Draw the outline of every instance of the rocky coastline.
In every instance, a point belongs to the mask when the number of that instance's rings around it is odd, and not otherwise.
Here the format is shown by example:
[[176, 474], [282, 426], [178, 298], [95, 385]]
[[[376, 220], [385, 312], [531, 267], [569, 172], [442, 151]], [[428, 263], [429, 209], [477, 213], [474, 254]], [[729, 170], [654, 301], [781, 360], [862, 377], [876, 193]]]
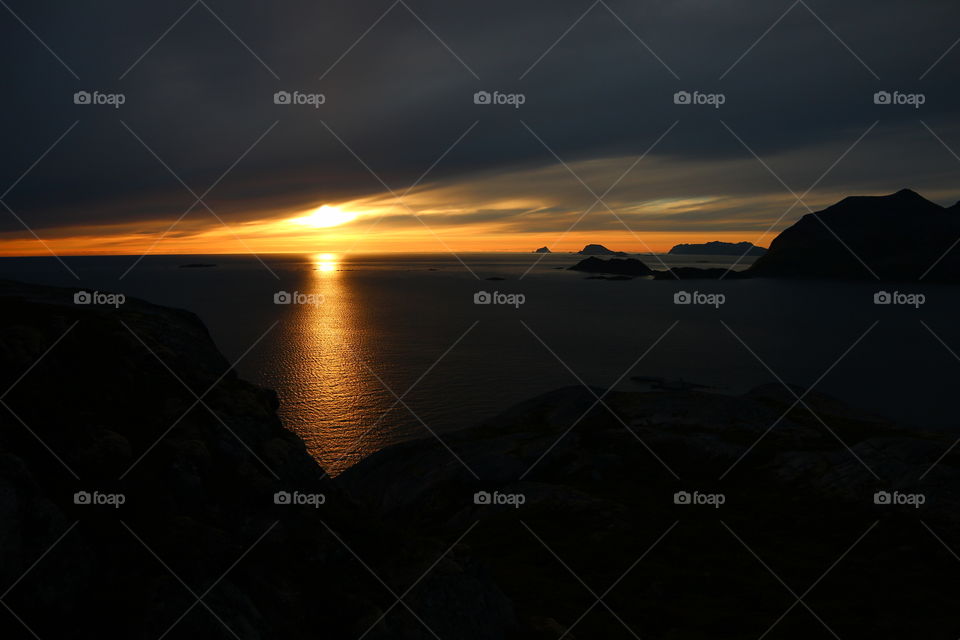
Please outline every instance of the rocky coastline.
[[[801, 593], [843, 556], [805, 601], [840, 637], [943, 637], [957, 592], [955, 560], [944, 546], [960, 542], [960, 458], [947, 434], [904, 429], [817, 393], [769, 384], [737, 397], [688, 389], [630, 393], [573, 386], [530, 399], [479, 425], [464, 415], [465, 429], [396, 445], [371, 456], [335, 479], [328, 478], [276, 416], [277, 396], [237, 378], [195, 315], [130, 299], [120, 308], [73, 304], [75, 291], [7, 282], [0, 284], [0, 353], [5, 393], [0, 421], [0, 584], [9, 585], [4, 637], [86, 638], [92, 628], [109, 637], [314, 638], [320, 628], [326, 637], [492, 639], [630, 637], [629, 631], [650, 638], [759, 637], [794, 601], [779, 579]], [[816, 617], [792, 616], [778, 626], [779, 637], [806, 638], [825, 631]]]

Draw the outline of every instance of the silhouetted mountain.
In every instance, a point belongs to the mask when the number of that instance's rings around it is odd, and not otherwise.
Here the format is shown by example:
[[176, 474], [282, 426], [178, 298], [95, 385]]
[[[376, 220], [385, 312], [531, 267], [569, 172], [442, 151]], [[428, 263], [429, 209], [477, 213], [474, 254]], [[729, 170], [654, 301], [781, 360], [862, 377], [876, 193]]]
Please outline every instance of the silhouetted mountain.
[[629, 255], [624, 252], [611, 250], [600, 244], [588, 244], [577, 254], [582, 255], [601, 255], [623, 257]]
[[655, 274], [649, 267], [639, 260], [631, 258], [603, 260], [596, 257], [591, 257], [585, 259], [570, 267], [569, 270], [580, 271], [590, 273], [613, 274], [617, 275], [638, 276], [646, 276]]
[[535, 250], [534, 253], [541, 254], [547, 254], [552, 253], [550, 249], [546, 246], [544, 246]]
[[731, 255], [738, 256], [742, 255], [751, 256], [757, 256], [765, 254], [767, 250], [761, 247], [756, 246], [749, 242], [732, 243], [717, 241], [712, 241], [701, 244], [679, 244], [670, 249], [669, 254], [680, 255]]
[[927, 200], [913, 191], [905, 189], [892, 195], [876, 197], [849, 197], [823, 211], [806, 215], [775, 238], [767, 254], [761, 257], [747, 272], [751, 276], [774, 277], [823, 277], [859, 279], [872, 277], [871, 270], [883, 280], [923, 280], [960, 281], [960, 250], [947, 252], [960, 235], [960, 209], [956, 206], [945, 208]]

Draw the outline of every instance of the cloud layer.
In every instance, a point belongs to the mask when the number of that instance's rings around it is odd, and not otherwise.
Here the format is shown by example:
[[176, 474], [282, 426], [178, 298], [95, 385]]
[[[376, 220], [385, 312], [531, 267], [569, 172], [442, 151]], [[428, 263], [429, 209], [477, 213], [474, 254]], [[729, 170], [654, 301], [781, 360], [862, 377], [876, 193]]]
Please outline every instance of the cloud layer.
[[[800, 195], [815, 184], [806, 204], [819, 206], [848, 193], [885, 193], [909, 186], [950, 205], [958, 197], [958, 90], [951, 70], [957, 65], [960, 9], [955, 2], [731, 2], [601, 2], [373, 3], [284, 1], [247, 6], [209, 0], [143, 7], [117, 2], [51, 8], [15, 1], [0, 21], [10, 92], [2, 107], [5, 150], [0, 162], [2, 200], [40, 237], [126, 233], [157, 237], [192, 206], [170, 235], [204, 233], [225, 223], [259, 229], [325, 203], [368, 208], [355, 227], [377, 220], [377, 234], [420, 226], [411, 209], [432, 227], [557, 236], [579, 217], [644, 153], [644, 157], [576, 227], [585, 231], [629, 227], [635, 232], [753, 233], [770, 227], [794, 201], [785, 185]], [[474, 104], [477, 91], [523, 94], [523, 105]], [[73, 103], [77, 91], [125, 96], [121, 107]], [[721, 106], [674, 103], [676, 92], [723, 95]], [[874, 103], [879, 91], [925, 97], [923, 106]], [[277, 91], [323, 96], [324, 104], [274, 104]], [[22, 224], [12, 215], [2, 218], [2, 239], [27, 237]], [[798, 204], [782, 222], [807, 212]], [[416, 184], [401, 204], [392, 197]]]

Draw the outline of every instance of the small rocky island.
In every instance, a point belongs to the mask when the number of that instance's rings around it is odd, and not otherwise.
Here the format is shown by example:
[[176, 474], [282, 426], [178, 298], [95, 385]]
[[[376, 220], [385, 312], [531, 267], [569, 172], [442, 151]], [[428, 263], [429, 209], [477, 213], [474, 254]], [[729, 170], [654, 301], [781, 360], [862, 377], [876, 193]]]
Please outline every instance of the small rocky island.
[[575, 265], [568, 268], [571, 270], [597, 274], [597, 273], [630, 276], [650, 276], [656, 273], [640, 260], [632, 258], [603, 260], [596, 257], [589, 257], [579, 262]]
[[624, 257], [628, 255], [627, 253], [620, 251], [613, 251], [600, 244], [587, 244], [582, 250], [578, 252], [578, 255], [595, 256], [609, 256]]
[[718, 279], [722, 277], [730, 279], [736, 279], [745, 277], [744, 273], [721, 268], [674, 267], [663, 270], [654, 270], [640, 260], [632, 258], [604, 260], [596, 257], [589, 257], [568, 268], [568, 270], [577, 271], [593, 274], [608, 274], [615, 277], [603, 279], [631, 279], [635, 277], [645, 277], [657, 280]]
[[552, 253], [548, 246], [544, 246], [535, 250], [533, 253], [540, 254], [548, 254]]
[[696, 244], [679, 244], [672, 247], [668, 253], [672, 255], [735, 256], [759, 256], [766, 253], [766, 249], [755, 245], [749, 242], [732, 243], [717, 241], [706, 242], [708, 243]]

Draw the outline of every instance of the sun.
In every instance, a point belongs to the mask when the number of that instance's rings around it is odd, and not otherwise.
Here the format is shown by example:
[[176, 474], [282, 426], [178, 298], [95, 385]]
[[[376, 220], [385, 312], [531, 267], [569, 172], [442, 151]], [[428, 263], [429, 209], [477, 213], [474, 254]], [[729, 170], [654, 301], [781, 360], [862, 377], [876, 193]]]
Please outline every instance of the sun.
[[327, 272], [336, 271], [338, 264], [338, 258], [337, 254], [327, 253], [318, 254], [314, 257], [317, 270]]
[[353, 220], [358, 216], [355, 213], [347, 212], [337, 207], [327, 205], [323, 205], [304, 216], [292, 219], [289, 221], [295, 224], [319, 228], [333, 227], [344, 224]]

